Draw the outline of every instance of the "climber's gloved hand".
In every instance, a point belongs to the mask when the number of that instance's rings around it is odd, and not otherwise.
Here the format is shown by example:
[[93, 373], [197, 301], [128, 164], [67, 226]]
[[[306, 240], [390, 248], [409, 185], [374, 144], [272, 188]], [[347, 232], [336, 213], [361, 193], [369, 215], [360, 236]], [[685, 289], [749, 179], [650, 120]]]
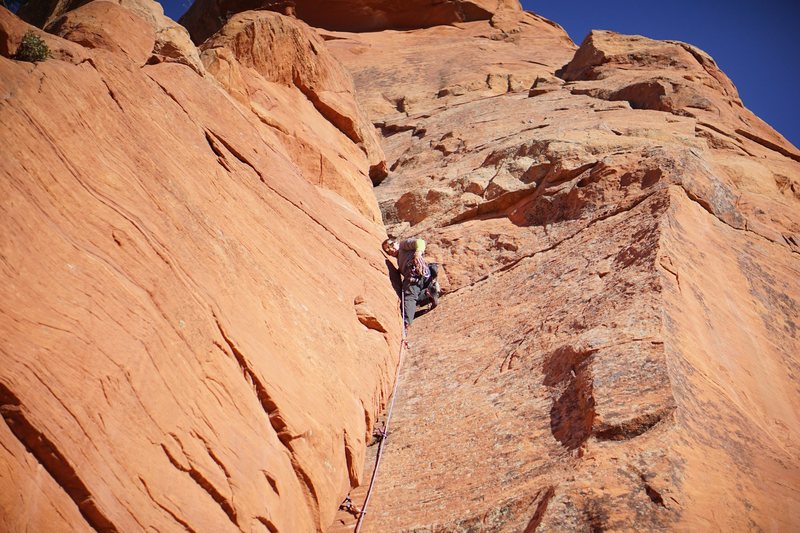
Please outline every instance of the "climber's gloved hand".
[[425, 265], [424, 261], [420, 252], [415, 252], [413, 259], [413, 263], [417, 272], [422, 273], [425, 269]]

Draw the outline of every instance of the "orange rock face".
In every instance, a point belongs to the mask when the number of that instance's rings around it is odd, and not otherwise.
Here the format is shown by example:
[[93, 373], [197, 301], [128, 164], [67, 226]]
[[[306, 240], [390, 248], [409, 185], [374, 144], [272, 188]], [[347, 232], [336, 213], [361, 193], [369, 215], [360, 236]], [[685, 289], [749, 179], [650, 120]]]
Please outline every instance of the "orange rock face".
[[352, 80], [337, 61], [329, 54], [321, 38], [303, 24], [272, 12], [248, 12], [232, 18], [222, 30], [202, 46], [202, 57], [208, 69], [232, 96], [248, 107], [265, 124], [271, 127], [293, 159], [304, 171], [304, 175], [315, 184], [338, 193], [372, 221], [380, 223], [381, 217], [376, 205], [370, 177], [376, 181], [385, 177], [384, 155], [378, 140], [377, 132], [355, 101]]
[[[239, 102], [214, 79], [178, 62], [146, 64], [155, 42], [148, 22], [117, 4], [96, 1], [67, 14], [60, 30], [79, 44], [45, 33], [54, 58], [34, 64], [10, 60], [28, 26], [0, 8], [2, 145], [0, 211], [5, 229], [0, 240], [2, 361], [0, 379], [0, 531], [134, 531], [148, 529], [210, 531], [311, 531], [326, 528], [349, 487], [360, 482], [366, 437], [390, 387], [399, 345], [399, 316], [379, 244], [385, 236], [374, 197], [348, 201], [347, 179], [352, 191], [370, 190], [366, 151], [329, 121], [298, 88], [267, 81], [244, 57], [286, 57], [280, 43], [266, 52], [260, 42], [216, 43], [237, 65], [243, 86], [258, 89], [258, 100]], [[329, 106], [346, 117], [345, 73], [338, 84], [299, 74], [327, 102], [326, 90], [336, 91]], [[289, 112], [257, 114], [257, 104], [295, 102], [304, 127], [318, 136], [292, 140], [295, 126]], [[326, 157], [341, 159], [337, 185], [328, 187], [329, 170], [302, 162], [294, 143], [302, 140], [317, 164]], [[294, 34], [304, 51], [302, 27]]]
[[375, 448], [366, 445], [393, 381], [400, 339], [397, 302], [379, 246], [387, 228], [393, 235], [425, 237], [428, 258], [443, 263], [441, 304], [414, 322], [378, 483], [365, 524], [371, 531], [799, 530], [800, 497], [800, 152], [743, 106], [733, 85], [705, 52], [685, 44], [595, 31], [577, 48], [557, 24], [521, 10], [517, 1], [309, 2], [197, 3], [185, 18], [199, 51], [146, 0], [56, 7], [44, 36], [54, 58], [34, 65], [11, 60], [28, 26], [0, 8], [0, 114], [3, 126], [0, 263], [5, 282], [0, 289], [0, 415], [0, 530], [350, 531], [355, 517], [336, 508], [348, 492], [359, 507]]
[[[69, 39], [89, 47], [108, 46], [109, 32], [116, 32], [116, 37], [124, 41], [154, 38], [155, 42], [150, 56], [151, 49], [146, 50], [150, 62], [178, 62], [189, 66], [202, 75], [203, 69], [197, 51], [191, 41], [187, 30], [164, 15], [163, 9], [160, 4], [152, 0], [105, 0], [101, 2], [87, 2], [83, 0], [60, 0], [52, 2], [29, 2], [20, 7], [19, 16], [31, 24], [44, 28], [51, 33], [62, 35], [67, 31], [71, 32]], [[72, 10], [78, 9], [84, 6], [89, 6], [79, 11], [80, 15], [70, 14]], [[150, 26], [150, 31], [141, 28], [143, 22]], [[116, 9], [115, 6], [122, 6], [125, 10]], [[111, 14], [103, 15], [105, 11], [111, 11]], [[98, 15], [93, 17], [92, 12]], [[102, 23], [110, 25], [105, 27]]]
[[[428, 256], [445, 264], [448, 291], [437, 309], [414, 322], [391, 435], [366, 523], [372, 531], [512, 531], [797, 529], [797, 516], [785, 510], [800, 506], [800, 437], [800, 341], [797, 328], [800, 311], [800, 167], [797, 150], [743, 106], [732, 84], [705, 53], [685, 44], [595, 31], [576, 51], [558, 28], [530, 15], [504, 15], [491, 21], [399, 33], [330, 33], [328, 44], [353, 72], [359, 97], [383, 132], [390, 175], [376, 190], [390, 234], [423, 236], [429, 241]], [[353, 519], [342, 512], [335, 523], [344, 529]]]

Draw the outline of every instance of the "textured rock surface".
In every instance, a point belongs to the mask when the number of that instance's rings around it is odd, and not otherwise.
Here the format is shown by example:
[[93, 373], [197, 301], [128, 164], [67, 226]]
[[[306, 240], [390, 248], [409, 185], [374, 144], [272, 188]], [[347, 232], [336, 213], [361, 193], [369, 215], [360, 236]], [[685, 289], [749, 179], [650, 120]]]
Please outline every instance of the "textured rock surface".
[[[384, 228], [373, 219], [378, 204], [355, 206], [331, 190], [316, 186], [285, 139], [291, 110], [260, 116], [228, 94], [215, 80], [177, 63], [144, 64], [154, 36], [146, 22], [125, 31], [119, 24], [139, 20], [114, 3], [96, 2], [66, 14], [65, 33], [88, 47], [45, 34], [54, 58], [34, 65], [10, 60], [28, 26], [0, 8], [0, 103], [2, 158], [0, 162], [0, 215], [5, 229], [0, 238], [0, 354], [0, 531], [76, 531], [311, 531], [326, 528], [351, 485], [359, 482], [367, 434], [391, 384], [399, 338], [396, 301], [380, 251]], [[351, 159], [352, 177], [369, 184], [367, 158], [351, 139], [340, 133], [321, 137], [330, 152]], [[297, 88], [259, 85], [261, 99], [281, 105], [307, 99]], [[309, 103], [301, 115], [308, 130], [339, 132]], [[262, 83], [258, 72], [244, 67], [239, 71], [246, 86]], [[267, 56], [254, 41], [249, 55]], [[240, 48], [229, 52], [232, 58], [248, 55]]]
[[[265, 124], [272, 125], [297, 163], [314, 183], [335, 191], [376, 222], [381, 221], [369, 176], [376, 180], [385, 176], [384, 154], [379, 144], [377, 131], [355, 102], [352, 78], [328, 52], [322, 39], [303, 23], [271, 12], [254, 12], [250, 11], [233, 17], [223, 29], [202, 46], [203, 60], [211, 72], [233, 96], [249, 107]], [[317, 119], [320, 115], [326, 120], [323, 124]]]
[[[390, 233], [426, 237], [431, 257], [444, 263], [449, 291], [438, 308], [414, 322], [393, 426], [367, 522], [368, 529], [398, 531], [535, 531], [797, 529], [800, 477], [800, 372], [798, 325], [800, 302], [800, 167], [797, 150], [741, 105], [734, 87], [706, 54], [688, 45], [595, 31], [576, 52], [557, 27], [530, 15], [505, 15], [490, 21], [390, 34], [325, 33], [330, 48], [352, 70], [361, 101], [382, 130], [390, 175], [376, 190]], [[493, 89], [491, 81], [509, 71], [520, 83]], [[335, 527], [345, 529], [353, 517], [340, 512]]]
[[[202, 74], [203, 70], [197, 50], [191, 41], [187, 30], [164, 15], [162, 5], [152, 0], [107, 0], [107, 3], [117, 4], [125, 8], [130, 12], [116, 12], [116, 17], [105, 17], [108, 21], [124, 30], [129, 39], [143, 38], [148, 33], [139, 29], [140, 21], [135, 21], [129, 26], [122, 25], [134, 14], [148, 23], [155, 34], [149, 62], [175, 62], [185, 64]], [[28, 2], [20, 9], [19, 16], [30, 23], [54, 33], [60, 33], [56, 28], [64, 24], [63, 18], [71, 11], [88, 4], [96, 4], [97, 1], [90, 2], [86, 0], [55, 0], [51, 2]], [[102, 3], [98, 6], [93, 6], [79, 18], [83, 27], [79, 29], [89, 41], [101, 39], [108, 28], [97, 27], [88, 13], [114, 9]], [[68, 15], [68, 18], [75, 19], [75, 15]], [[98, 34], [92, 36], [92, 30]]]
[[[436, 311], [420, 317], [413, 326], [389, 443], [366, 525], [373, 531], [798, 530], [800, 444], [800, 152], [742, 106], [735, 88], [705, 53], [685, 44], [595, 31], [577, 48], [558, 25], [520, 10], [517, 2], [359, 2], [272, 1], [257, 5], [198, 4], [193, 31], [204, 62], [162, 63], [152, 5], [93, 1], [47, 27], [81, 44], [44, 34], [55, 59], [34, 65], [9, 61], [27, 27], [0, 9], [0, 114], [3, 120], [0, 205], [5, 231], [0, 242], [2, 367], [0, 371], [0, 522], [3, 529], [127, 530], [268, 531], [348, 530], [354, 517], [334, 510], [350, 488], [363, 482], [364, 445], [393, 378], [399, 335], [395, 305], [380, 244], [380, 213], [392, 234], [427, 238], [429, 257], [444, 264], [447, 293]], [[348, 29], [392, 30], [344, 33], [338, 9], [349, 9]], [[184, 42], [177, 57], [201, 57]], [[316, 33], [291, 15], [327, 28]], [[351, 494], [360, 506], [362, 486]]]
[[48, 32], [55, 34], [90, 49], [100, 49], [127, 57], [131, 61], [139, 66], [144, 65], [150, 56], [155, 43], [155, 33], [146, 22], [131, 11], [113, 3], [102, 1], [93, 1], [63, 15], [47, 27]]
[[[496, 96], [510, 92], [526, 91], [540, 79], [542, 84], [554, 78], [553, 72], [571, 60], [575, 46], [560, 27], [531, 13], [516, 13], [504, 11], [494, 16], [489, 23], [456, 24], [406, 32], [347, 33], [323, 32], [323, 36], [339, 58], [350, 67], [359, 92], [359, 99], [374, 120], [380, 125], [385, 117], [423, 115], [453, 107], [480, 97]], [[383, 136], [390, 137], [392, 125], [388, 124]], [[473, 48], [475, 53], [464, 53]]]
[[294, 15], [317, 27], [345, 31], [374, 31], [390, 29], [405, 29], [422, 28], [475, 20], [487, 20], [499, 11], [522, 11], [518, 0], [405, 0], [401, 2], [393, 0], [199, 0], [192, 5], [180, 21], [190, 32], [194, 41], [199, 44], [217, 31], [225, 20], [233, 14], [254, 9], [272, 10]]

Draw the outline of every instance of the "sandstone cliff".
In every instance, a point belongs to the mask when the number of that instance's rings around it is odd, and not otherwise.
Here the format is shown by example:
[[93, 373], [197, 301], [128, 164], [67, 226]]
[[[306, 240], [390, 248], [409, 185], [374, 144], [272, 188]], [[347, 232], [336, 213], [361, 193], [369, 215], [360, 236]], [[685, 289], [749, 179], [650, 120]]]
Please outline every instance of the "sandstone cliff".
[[179, 21], [189, 29], [195, 42], [201, 43], [218, 30], [227, 18], [237, 13], [248, 10], [270, 10], [297, 17], [317, 27], [333, 30], [356, 31], [374, 31], [392, 29], [415, 29], [475, 20], [488, 20], [498, 11], [509, 9], [521, 10], [519, 0], [366, 0], [200, 0], [194, 3]]
[[[54, 57], [35, 64], [11, 60], [28, 26], [0, 8], [0, 108], [2, 145], [0, 207], [4, 229], [0, 242], [2, 363], [0, 373], [0, 531], [312, 531], [327, 528], [342, 497], [360, 480], [366, 440], [395, 374], [400, 323], [380, 244], [385, 235], [369, 177], [370, 166], [383, 158], [373, 126], [364, 120], [350, 92], [353, 82], [307, 26], [273, 13], [237, 18], [203, 52], [204, 64], [187, 36], [185, 47], [167, 58], [157, 44], [159, 7], [152, 2], [153, 18], [116, 3], [97, 0], [55, 19], [44, 36]], [[292, 58], [292, 77], [265, 67]], [[252, 39], [255, 27], [272, 40]]]
[[522, 10], [516, 0], [198, 2], [183, 19], [198, 48], [147, 0], [56, 2], [39, 20], [55, 58], [35, 65], [10, 60], [27, 26], [0, 9], [0, 114], [3, 120], [2, 201], [2, 367], [0, 371], [0, 524], [8, 530], [349, 531], [354, 516], [335, 510], [349, 489], [357, 506], [362, 501], [366, 442], [393, 380], [400, 334], [395, 300], [378, 246], [385, 232], [427, 239], [429, 257], [445, 264], [447, 293], [436, 311], [420, 317], [412, 326], [393, 427], [366, 526], [373, 531], [797, 530], [800, 480], [800, 152], [744, 107], [733, 85], [705, 52], [686, 44], [594, 31], [578, 48], [557, 24]]
[[577, 50], [556, 25], [533, 15], [504, 9], [488, 20], [396, 33], [322, 32], [333, 52], [352, 70], [360, 99], [382, 131], [390, 175], [376, 190], [390, 234], [425, 236], [431, 243], [428, 254], [444, 263], [450, 288], [440, 307], [414, 324], [391, 436], [369, 517], [370, 530], [600, 531], [605, 530], [797, 530], [800, 499], [800, 358], [800, 152], [743, 106], [733, 85], [706, 53], [687, 44], [593, 31]]

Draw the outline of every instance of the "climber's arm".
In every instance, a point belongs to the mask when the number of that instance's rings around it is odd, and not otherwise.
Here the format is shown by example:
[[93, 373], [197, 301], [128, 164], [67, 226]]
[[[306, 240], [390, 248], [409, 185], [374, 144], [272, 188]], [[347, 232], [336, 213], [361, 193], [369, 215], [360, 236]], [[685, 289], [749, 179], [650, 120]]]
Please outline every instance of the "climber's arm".
[[418, 239], [407, 239], [401, 242], [400, 245], [401, 249], [409, 251], [414, 251], [415, 255], [419, 254], [420, 255], [424, 253], [426, 246], [425, 240], [417, 238]]

